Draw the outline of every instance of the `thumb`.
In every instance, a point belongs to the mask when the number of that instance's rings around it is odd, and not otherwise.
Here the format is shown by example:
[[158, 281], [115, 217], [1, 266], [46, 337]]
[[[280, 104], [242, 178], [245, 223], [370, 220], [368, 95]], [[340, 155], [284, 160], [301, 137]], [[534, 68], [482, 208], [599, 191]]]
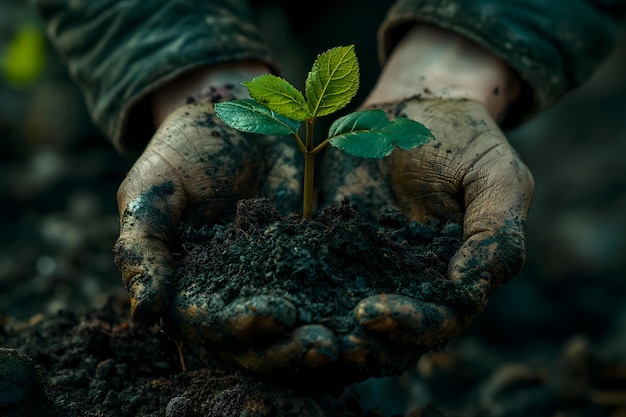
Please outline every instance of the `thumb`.
[[168, 245], [173, 237], [186, 199], [182, 185], [175, 180], [163, 178], [163, 173], [159, 172], [159, 164], [151, 164], [149, 159], [139, 159], [118, 190], [118, 205], [121, 216], [119, 237], [114, 247], [114, 260], [121, 272], [124, 284], [130, 294], [131, 308], [131, 315], [138, 320], [146, 322], [155, 322], [166, 308], [173, 283], [174, 261]]
[[492, 147], [493, 158], [485, 158], [489, 161], [473, 168], [464, 179], [466, 208], [464, 219], [464, 243], [450, 261], [448, 277], [470, 290], [465, 305], [468, 314], [477, 313], [484, 308], [487, 299], [493, 291], [520, 272], [525, 259], [525, 230], [527, 215], [531, 203], [534, 186], [532, 175], [528, 169], [507, 147]]

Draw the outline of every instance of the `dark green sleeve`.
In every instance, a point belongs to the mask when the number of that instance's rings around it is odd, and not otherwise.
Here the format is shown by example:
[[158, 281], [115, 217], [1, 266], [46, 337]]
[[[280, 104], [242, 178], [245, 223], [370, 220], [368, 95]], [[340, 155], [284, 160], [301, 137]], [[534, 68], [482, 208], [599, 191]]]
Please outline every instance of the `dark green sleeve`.
[[390, 10], [379, 32], [379, 48], [383, 60], [410, 26], [418, 22], [432, 23], [461, 34], [473, 40], [502, 58], [517, 71], [525, 82], [524, 93], [504, 123], [503, 127], [512, 127], [554, 103], [561, 97], [585, 81], [614, 47], [623, 28], [623, 20], [626, 13], [626, 1], [608, 0], [599, 1], [567, 0], [398, 0]]
[[141, 150], [152, 135], [153, 127], [149, 109], [144, 99], [151, 91], [182, 73], [196, 67], [239, 60], [259, 60], [269, 62], [268, 53], [252, 17], [246, 0], [207, 0], [203, 1], [183, 0], [170, 1], [118, 0], [31, 0], [46, 25], [49, 38], [64, 62], [71, 76], [81, 89], [90, 113], [95, 122], [122, 153]]

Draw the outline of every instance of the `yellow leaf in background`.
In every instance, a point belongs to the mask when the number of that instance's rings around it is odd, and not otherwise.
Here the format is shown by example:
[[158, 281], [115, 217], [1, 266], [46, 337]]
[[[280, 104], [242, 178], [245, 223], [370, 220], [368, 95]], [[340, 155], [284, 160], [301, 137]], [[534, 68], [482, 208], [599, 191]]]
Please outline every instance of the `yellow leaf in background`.
[[44, 69], [46, 48], [44, 35], [38, 27], [32, 24], [25, 24], [20, 27], [15, 36], [8, 46], [2, 59], [2, 70], [3, 76], [8, 83], [16, 87], [24, 87], [28, 86], [38, 79]]

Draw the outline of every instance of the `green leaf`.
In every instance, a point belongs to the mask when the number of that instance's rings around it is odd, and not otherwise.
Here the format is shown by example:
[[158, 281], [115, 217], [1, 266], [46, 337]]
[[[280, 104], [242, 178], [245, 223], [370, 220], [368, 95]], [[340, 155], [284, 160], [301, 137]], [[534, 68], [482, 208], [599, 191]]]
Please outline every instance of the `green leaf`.
[[347, 105], [355, 95], [359, 86], [359, 67], [353, 45], [341, 47], [333, 48], [318, 56], [305, 82], [305, 90], [309, 113], [315, 117], [320, 117], [338, 111]]
[[239, 100], [217, 103], [214, 106], [216, 114], [224, 123], [231, 127], [244, 132], [266, 135], [274, 135], [278, 136], [294, 134], [299, 130], [300, 122], [280, 115], [259, 103], [254, 100], [246, 99], [248, 100]]
[[329, 129], [330, 144], [350, 154], [366, 158], [382, 158], [387, 156], [394, 150], [394, 146], [407, 150], [417, 147], [434, 139], [433, 135], [425, 126], [418, 122], [403, 117], [399, 117], [393, 120], [388, 119], [385, 112], [381, 110], [366, 110], [352, 113], [336, 120]]
[[292, 119], [302, 121], [311, 117], [303, 94], [287, 81], [285, 79], [269, 74], [265, 74], [248, 81], [241, 82], [249, 91], [251, 97], [275, 112]]

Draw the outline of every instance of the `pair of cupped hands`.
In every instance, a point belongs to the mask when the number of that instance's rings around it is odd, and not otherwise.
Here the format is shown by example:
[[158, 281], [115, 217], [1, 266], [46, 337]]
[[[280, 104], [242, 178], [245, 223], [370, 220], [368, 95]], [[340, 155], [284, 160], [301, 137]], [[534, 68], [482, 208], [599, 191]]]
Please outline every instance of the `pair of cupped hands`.
[[[179, 223], [210, 224], [233, 212], [238, 199], [263, 195], [297, 207], [301, 196], [298, 167], [293, 165], [294, 149], [284, 144], [293, 139], [270, 140], [247, 136], [224, 125], [214, 114], [214, 101], [247, 98], [247, 91], [239, 84], [269, 71], [263, 64], [248, 62], [226, 64], [191, 71], [152, 94], [152, 102], [157, 131], [120, 186], [117, 196], [121, 225], [114, 256], [130, 296], [132, 317], [145, 322], [173, 322], [193, 333], [193, 341], [211, 345], [246, 368], [263, 371], [315, 367], [336, 361], [377, 363], [383, 366], [389, 355], [402, 352], [408, 368], [434, 340], [449, 341], [460, 335], [484, 307], [492, 292], [522, 269], [525, 253], [524, 228], [533, 192], [533, 177], [497, 125], [519, 93], [521, 83], [516, 74], [494, 55], [458, 36], [430, 26], [417, 26], [405, 35], [390, 56], [377, 83], [360, 108], [384, 108], [391, 117], [401, 116], [416, 120], [430, 129], [436, 139], [411, 151], [397, 150], [377, 164], [365, 162], [351, 166], [351, 173], [320, 192], [328, 202], [356, 196], [366, 187], [375, 187], [386, 204], [399, 208], [410, 220], [456, 222], [463, 224], [463, 244], [450, 261], [446, 278], [464, 283], [472, 294], [460, 314], [454, 305], [428, 306], [412, 297], [390, 294], [372, 294], [354, 306], [353, 317], [356, 333], [339, 337], [321, 324], [297, 325], [297, 308], [276, 295], [233, 300], [215, 317], [173, 309], [172, 297], [184, 297], [184, 292], [177, 294], [171, 246]], [[423, 320], [425, 308], [437, 309], [439, 320]], [[344, 158], [334, 158], [329, 165], [346, 163]], [[186, 104], [189, 96], [197, 98], [194, 103]]]

